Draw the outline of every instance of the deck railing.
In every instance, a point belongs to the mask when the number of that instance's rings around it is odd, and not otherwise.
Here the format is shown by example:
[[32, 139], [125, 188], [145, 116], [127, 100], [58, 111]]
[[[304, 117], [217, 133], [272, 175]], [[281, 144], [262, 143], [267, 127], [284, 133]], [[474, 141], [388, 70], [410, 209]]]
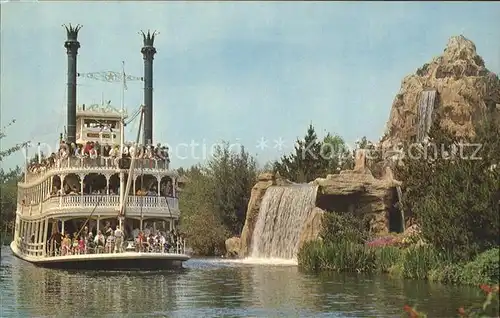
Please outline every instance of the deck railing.
[[114, 243], [109, 243], [109, 242], [102, 246], [93, 246], [91, 247], [86, 245], [82, 247], [81, 246], [71, 247], [63, 247], [59, 246], [52, 241], [47, 241], [46, 245], [47, 257], [52, 257], [76, 255], [109, 254], [128, 252], [170, 254], [185, 254], [186, 248], [186, 240], [183, 238], [178, 238], [172, 243], [167, 243], [163, 246], [159, 243], [153, 244], [143, 243], [142, 247], [136, 239], [123, 242], [121, 249], [117, 247]]
[[[128, 169], [130, 165], [130, 158], [119, 159], [121, 158], [104, 157], [102, 156], [97, 158], [91, 158], [85, 157], [81, 158], [77, 157], [70, 157], [63, 159], [57, 159], [55, 163], [52, 166], [39, 168], [37, 172], [28, 171], [27, 176], [27, 182], [31, 182], [38, 178], [42, 177], [46, 174], [51, 171], [74, 169], [75, 170], [81, 170], [82, 168], [91, 169]], [[169, 170], [169, 161], [167, 160], [144, 158], [135, 158], [135, 169], [142, 169], [146, 170], [150, 169], [161, 170]]]
[[[49, 198], [42, 203], [42, 211], [46, 211], [50, 209], [57, 208], [63, 209], [64, 208], [82, 208], [107, 207], [109, 208], [114, 207], [118, 208], [120, 203], [120, 199], [119, 195], [83, 195], [73, 194], [75, 195], [54, 196]], [[127, 208], [138, 209], [142, 208], [146, 210], [154, 209], [156, 208], [164, 210], [179, 210], [178, 198], [173, 197], [151, 196], [128, 196], [126, 206]], [[25, 211], [29, 211], [28, 207]]]
[[38, 257], [43, 256], [43, 249], [45, 244], [43, 242], [41, 243], [36, 243], [26, 242], [26, 241], [22, 239], [18, 239], [17, 243], [21, 253], [25, 254], [25, 255]]

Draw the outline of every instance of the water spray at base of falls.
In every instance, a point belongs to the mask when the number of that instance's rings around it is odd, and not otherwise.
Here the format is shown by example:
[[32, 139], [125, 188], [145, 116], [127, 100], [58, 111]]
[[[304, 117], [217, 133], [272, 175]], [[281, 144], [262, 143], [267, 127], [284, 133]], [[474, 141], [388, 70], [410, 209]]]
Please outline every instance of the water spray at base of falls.
[[266, 260], [266, 262], [273, 260], [278, 264], [279, 260], [297, 264], [296, 259], [299, 247], [300, 237], [306, 221], [312, 212], [315, 206], [317, 191], [317, 186], [305, 184], [306, 185], [279, 186], [275, 186], [268, 188], [263, 198], [254, 230], [251, 243], [251, 256], [245, 260], [248, 262], [257, 262]]

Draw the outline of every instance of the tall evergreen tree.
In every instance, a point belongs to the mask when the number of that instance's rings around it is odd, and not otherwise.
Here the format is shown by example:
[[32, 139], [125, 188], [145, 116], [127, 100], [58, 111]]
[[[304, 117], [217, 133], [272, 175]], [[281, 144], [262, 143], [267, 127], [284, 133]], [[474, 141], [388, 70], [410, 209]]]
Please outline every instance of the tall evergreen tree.
[[319, 139], [312, 124], [308, 127], [305, 137], [297, 140], [294, 149], [290, 154], [282, 156], [282, 158], [274, 163], [274, 171], [279, 173], [282, 176], [292, 181], [300, 183], [309, 182], [319, 177], [338, 172], [338, 168], [343, 164], [342, 160], [350, 155], [342, 138], [339, 136], [328, 134], [322, 139]]

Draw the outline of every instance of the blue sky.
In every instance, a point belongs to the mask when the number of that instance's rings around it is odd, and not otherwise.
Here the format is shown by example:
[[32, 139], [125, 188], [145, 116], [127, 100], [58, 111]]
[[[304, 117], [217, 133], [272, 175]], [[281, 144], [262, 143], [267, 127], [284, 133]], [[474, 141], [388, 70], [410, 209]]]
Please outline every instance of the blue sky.
[[[207, 147], [222, 140], [243, 144], [262, 164], [290, 151], [294, 140], [305, 133], [311, 121], [321, 136], [327, 131], [339, 134], [350, 144], [363, 135], [376, 141], [383, 133], [393, 99], [404, 77], [442, 52], [450, 36], [462, 34], [472, 40], [491, 71], [500, 72], [500, 3], [472, 2], [410, 2], [404, 3], [350, 2], [224, 2], [159, 2], [141, 3], [137, 2], [107, 3], [83, 2], [22, 3], [10, 2], [1, 6], [1, 120], [2, 126], [15, 117], [18, 122], [7, 131], [8, 137], [2, 140], [2, 148], [26, 139], [54, 145], [65, 124], [66, 112], [66, 54], [63, 45], [66, 34], [61, 25], [65, 23], [83, 24], [79, 37], [82, 46], [79, 52], [78, 71], [83, 73], [110, 70], [119, 71], [124, 59], [127, 73], [142, 77], [143, 63], [141, 52], [142, 40], [137, 31], [143, 29], [157, 29], [160, 33], [154, 43], [158, 52], [154, 61], [154, 140], [170, 144], [172, 152], [181, 143], [204, 143]], [[78, 103], [100, 103], [102, 96], [119, 107], [121, 86], [79, 78]], [[142, 82], [129, 83], [126, 95], [126, 106], [130, 113], [143, 102]], [[171, 157], [174, 167], [187, 166], [202, 160], [202, 151], [198, 147], [193, 156], [184, 151]], [[11, 167], [23, 160], [19, 154], [4, 161], [4, 167]], [[268, 140], [268, 148], [260, 149], [255, 146], [262, 137]], [[275, 139], [285, 140], [285, 147], [281, 150], [273, 148]], [[131, 125], [127, 139], [135, 139], [136, 125]]]

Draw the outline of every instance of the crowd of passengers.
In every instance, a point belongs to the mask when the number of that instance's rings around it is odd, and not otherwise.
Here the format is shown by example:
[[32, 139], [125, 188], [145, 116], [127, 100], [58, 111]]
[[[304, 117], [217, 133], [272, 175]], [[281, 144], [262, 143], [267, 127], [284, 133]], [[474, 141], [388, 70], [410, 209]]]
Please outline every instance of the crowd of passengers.
[[[135, 192], [135, 196], [153, 196], [174, 197], [172, 182], [168, 181], [160, 190], [160, 194], [158, 194], [157, 189], [154, 185], [149, 190], [143, 189], [145, 188], [139, 189]], [[72, 188], [68, 187], [59, 189], [55, 186], [54, 186], [48, 196], [49, 197], [69, 195], [80, 195], [82, 191], [78, 188]], [[97, 195], [107, 195], [106, 189], [96, 189], [91, 191], [85, 191], [84, 189], [84, 194]], [[109, 190], [109, 195], [119, 195], [119, 185], [116, 190], [110, 187]]]
[[54, 233], [48, 241], [47, 246], [50, 255], [62, 255], [60, 256], [101, 253], [120, 253], [126, 251], [167, 253], [176, 251], [177, 247], [182, 241], [182, 235], [175, 230], [165, 232], [146, 227], [143, 231], [135, 228], [130, 235], [126, 236], [122, 230], [118, 227], [112, 228], [108, 222], [103, 230], [97, 231], [96, 235], [86, 227], [79, 233], [76, 232], [71, 235], [67, 233], [64, 235], [58, 232]]
[[31, 174], [41, 173], [53, 167], [59, 167], [62, 160], [72, 157], [82, 159], [85, 161], [89, 159], [107, 158], [111, 159], [116, 166], [118, 166], [120, 158], [129, 158], [134, 157], [138, 159], [148, 159], [166, 162], [168, 166], [169, 160], [169, 148], [158, 143], [157, 145], [137, 146], [130, 142], [125, 143], [121, 152], [119, 146], [102, 145], [97, 142], [87, 142], [85, 145], [72, 143], [68, 144], [62, 139], [57, 153], [52, 153], [49, 157], [41, 158], [40, 163], [36, 162], [29, 165], [28, 170]]

